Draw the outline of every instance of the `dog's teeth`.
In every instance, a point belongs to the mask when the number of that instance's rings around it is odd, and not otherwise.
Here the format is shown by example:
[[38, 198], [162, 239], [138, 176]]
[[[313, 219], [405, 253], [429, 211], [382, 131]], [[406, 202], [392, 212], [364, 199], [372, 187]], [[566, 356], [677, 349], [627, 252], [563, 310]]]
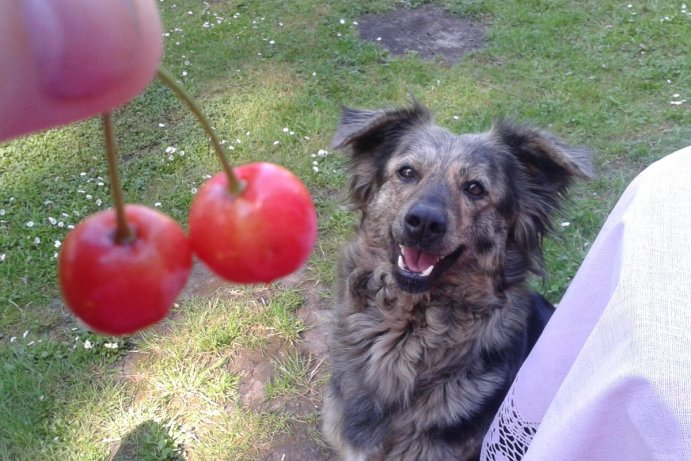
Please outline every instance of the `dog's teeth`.
[[426, 270], [421, 273], [421, 275], [426, 277], [430, 275], [434, 268], [434, 265], [430, 266], [426, 269]]
[[402, 269], [407, 269], [405, 265], [403, 256], [401, 255], [399, 255], [397, 265], [398, 263], [398, 267]]

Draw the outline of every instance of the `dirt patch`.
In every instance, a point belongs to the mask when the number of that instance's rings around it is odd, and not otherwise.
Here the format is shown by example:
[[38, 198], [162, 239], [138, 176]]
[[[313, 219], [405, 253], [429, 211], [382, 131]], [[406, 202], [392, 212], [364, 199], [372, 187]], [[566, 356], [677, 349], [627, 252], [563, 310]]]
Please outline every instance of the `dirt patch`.
[[311, 385], [298, 394], [274, 399], [265, 403], [269, 411], [274, 411], [288, 415], [291, 419], [291, 432], [287, 434], [279, 434], [273, 441], [270, 449], [263, 459], [266, 461], [335, 461], [337, 458], [332, 450], [325, 444], [320, 431], [320, 420], [319, 416], [323, 390], [324, 376], [326, 369], [322, 362], [316, 362], [313, 358], [309, 357]]
[[198, 297], [204, 297], [218, 294], [224, 290], [229, 290], [231, 285], [214, 274], [199, 261], [195, 259], [190, 276], [183, 290], [180, 295], [181, 298], [193, 296]]
[[[306, 328], [295, 348], [307, 365], [309, 372], [306, 386], [302, 387], [294, 394], [266, 399], [266, 387], [276, 375], [275, 364], [284, 358], [290, 346], [280, 341], [268, 341], [259, 349], [239, 350], [229, 364], [229, 369], [240, 376], [239, 402], [228, 402], [225, 410], [232, 413], [238, 405], [263, 413], [277, 412], [288, 415], [291, 420], [291, 433], [277, 435], [263, 459], [267, 461], [329, 461], [337, 459], [321, 438], [319, 414], [324, 384], [328, 370], [328, 324], [331, 317], [331, 301], [323, 295], [329, 290], [320, 284], [307, 280], [303, 270], [280, 281], [280, 289], [299, 289], [306, 300], [295, 314], [304, 322]], [[191, 275], [182, 296], [212, 296], [217, 297], [232, 296], [232, 285], [217, 277], [196, 260]]]
[[[287, 287], [300, 287], [306, 302], [297, 310], [297, 316], [305, 323], [306, 330], [296, 348], [308, 365], [309, 375], [307, 379], [308, 384], [299, 394], [286, 397], [280, 397], [263, 403], [264, 407], [270, 411], [279, 411], [292, 417], [292, 433], [277, 436], [265, 458], [265, 461], [334, 461], [338, 459], [335, 454], [323, 441], [320, 431], [321, 420], [319, 416], [324, 386], [329, 369], [328, 362], [329, 344], [328, 325], [331, 320], [331, 301], [323, 297], [325, 286], [304, 281], [304, 274], [298, 273], [283, 281], [282, 284]], [[273, 375], [273, 369], [271, 375], [266, 378], [270, 379]]]
[[449, 65], [456, 62], [467, 52], [478, 49], [483, 47], [485, 42], [484, 26], [480, 23], [452, 15], [437, 5], [427, 4], [415, 9], [399, 9], [389, 13], [378, 15], [366, 15], [358, 20], [358, 27], [362, 38], [379, 44], [388, 50], [391, 54], [399, 56], [410, 52], [414, 52], [424, 59], [433, 59], [440, 58]]
[[[265, 389], [274, 374], [272, 362], [278, 358], [281, 354], [281, 344], [269, 343], [260, 350], [241, 350], [238, 354], [230, 367], [231, 371], [240, 375], [241, 379], [239, 388], [240, 400], [241, 404], [256, 411], [264, 410], [265, 398]], [[231, 406], [227, 406], [225, 410], [232, 411]]]

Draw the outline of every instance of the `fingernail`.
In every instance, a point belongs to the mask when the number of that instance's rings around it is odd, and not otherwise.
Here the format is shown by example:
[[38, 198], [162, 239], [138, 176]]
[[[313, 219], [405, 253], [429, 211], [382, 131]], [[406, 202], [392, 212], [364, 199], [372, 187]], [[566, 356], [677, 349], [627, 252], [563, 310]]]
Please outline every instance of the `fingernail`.
[[26, 28], [41, 80], [46, 92], [58, 97], [73, 98], [87, 97], [107, 91], [125, 78], [136, 61], [136, 45], [138, 33], [137, 20], [132, 0], [24, 0], [22, 4]]

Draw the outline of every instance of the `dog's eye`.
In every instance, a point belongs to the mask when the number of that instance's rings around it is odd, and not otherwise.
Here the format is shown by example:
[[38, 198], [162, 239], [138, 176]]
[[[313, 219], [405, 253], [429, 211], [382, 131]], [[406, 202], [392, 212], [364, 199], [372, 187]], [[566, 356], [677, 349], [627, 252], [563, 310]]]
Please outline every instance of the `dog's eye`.
[[407, 166], [403, 166], [397, 172], [399, 176], [400, 177], [404, 179], [414, 179], [416, 176], [416, 171], [411, 167]]
[[465, 188], [466, 192], [473, 197], [480, 197], [485, 194], [485, 190], [483, 186], [478, 182], [475, 181], [468, 183]]

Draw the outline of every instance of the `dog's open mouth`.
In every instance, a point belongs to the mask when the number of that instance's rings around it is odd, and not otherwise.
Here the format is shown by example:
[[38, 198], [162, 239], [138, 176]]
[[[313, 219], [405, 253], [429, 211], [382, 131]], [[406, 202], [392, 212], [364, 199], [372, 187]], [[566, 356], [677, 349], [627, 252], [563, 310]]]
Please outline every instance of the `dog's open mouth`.
[[445, 256], [441, 256], [426, 252], [418, 248], [398, 244], [399, 252], [397, 260], [397, 271], [395, 271], [396, 279], [400, 287], [407, 291], [417, 293], [430, 290], [430, 280], [439, 276], [454, 263], [463, 251], [463, 245], [451, 253]]
[[426, 277], [430, 276], [435, 266], [440, 261], [441, 257], [428, 253], [416, 248], [399, 245], [400, 251], [397, 263], [399, 269], [422, 277]]

